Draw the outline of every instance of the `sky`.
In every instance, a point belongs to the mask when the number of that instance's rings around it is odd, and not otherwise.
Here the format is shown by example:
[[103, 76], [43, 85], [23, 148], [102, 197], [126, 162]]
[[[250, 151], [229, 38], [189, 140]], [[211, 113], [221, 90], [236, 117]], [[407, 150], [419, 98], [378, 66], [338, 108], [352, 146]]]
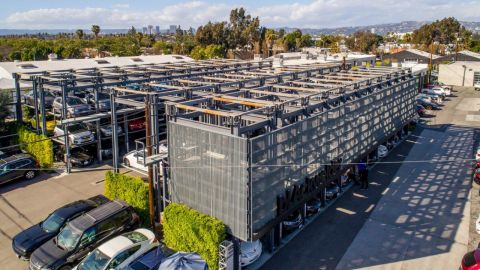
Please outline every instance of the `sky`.
[[42, 1], [36, 0], [0, 0], [0, 29], [89, 29], [92, 24], [97, 24], [104, 28], [118, 28], [125, 29], [132, 26], [139, 27], [147, 25], [159, 25], [161, 29], [165, 29], [169, 25], [180, 25], [184, 28], [197, 27], [208, 22], [227, 20], [230, 9], [238, 7], [245, 7], [248, 13], [259, 17], [262, 25], [269, 27], [278, 27], [327, 28], [347, 26], [359, 26], [386, 23], [392, 23], [410, 20], [417, 21], [434, 20], [450, 16], [465, 21], [480, 21], [480, 0], [298, 0], [254, 0], [242, 1], [220, 0], [134, 0], [125, 0], [121, 1], [111, 0], [83, 0], [79, 1], [55, 0]]

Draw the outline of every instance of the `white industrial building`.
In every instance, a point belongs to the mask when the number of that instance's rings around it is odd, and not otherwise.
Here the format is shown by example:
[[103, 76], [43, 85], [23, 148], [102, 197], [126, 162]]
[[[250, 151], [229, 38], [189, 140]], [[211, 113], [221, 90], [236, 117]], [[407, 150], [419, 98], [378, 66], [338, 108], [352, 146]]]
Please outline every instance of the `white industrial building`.
[[458, 61], [450, 64], [439, 64], [439, 75], [438, 79], [439, 81], [448, 85], [463, 86], [473, 86], [474, 82], [480, 82], [480, 61]]
[[[11, 90], [15, 88], [15, 82], [13, 76], [16, 73], [38, 73], [46, 71], [56, 71], [93, 68], [120, 67], [124, 67], [129, 66], [155, 64], [193, 61], [193, 59], [189, 57], [180, 55], [153, 55], [149, 56], [112, 57], [84, 59], [57, 59], [52, 56], [50, 60], [36, 61], [27, 61], [23, 62], [19, 61], [11, 62], [0, 62], [0, 90]], [[21, 88], [31, 87], [31, 85], [21, 84]]]

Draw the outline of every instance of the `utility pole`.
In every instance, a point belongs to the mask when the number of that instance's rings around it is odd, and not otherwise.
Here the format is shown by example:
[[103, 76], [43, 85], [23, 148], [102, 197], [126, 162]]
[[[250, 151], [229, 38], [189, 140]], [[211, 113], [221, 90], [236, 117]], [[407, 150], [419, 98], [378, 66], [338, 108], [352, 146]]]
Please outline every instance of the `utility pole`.
[[[153, 165], [149, 163], [148, 168], [148, 178], [149, 200], [149, 206], [150, 226], [155, 233], [155, 215], [154, 202], [153, 179]], [[147, 157], [152, 155], [152, 149], [151, 138], [152, 140], [151, 131], [151, 110], [150, 105], [151, 107], [150, 95], [145, 96], [145, 110], [146, 132], [146, 139]], [[144, 161], [147, 159], [145, 157]]]
[[432, 83], [431, 82], [431, 78], [433, 66], [433, 40], [430, 44], [430, 57], [429, 61], [428, 76], [428, 84]]

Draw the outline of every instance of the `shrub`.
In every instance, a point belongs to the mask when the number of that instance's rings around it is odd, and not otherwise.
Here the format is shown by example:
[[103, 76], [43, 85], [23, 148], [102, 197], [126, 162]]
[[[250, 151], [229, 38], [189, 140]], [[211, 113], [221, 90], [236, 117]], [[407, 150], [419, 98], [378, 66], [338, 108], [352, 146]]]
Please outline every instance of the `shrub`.
[[149, 199], [148, 185], [139, 177], [134, 177], [109, 171], [105, 176], [104, 195], [112, 200], [116, 199], [120, 199], [131, 205], [140, 216], [143, 223], [145, 224], [149, 224], [149, 212], [148, 197]]
[[226, 234], [226, 227], [221, 221], [213, 217], [201, 213], [182, 204], [171, 203], [166, 208], [164, 214], [164, 241], [167, 246], [178, 251], [195, 252], [199, 253], [202, 258], [206, 260], [209, 268], [214, 270], [218, 269], [219, 251], [219, 245], [225, 240]]
[[52, 140], [45, 136], [37, 134], [31, 131], [23, 126], [19, 126], [17, 130], [20, 146], [21, 149], [26, 151], [34, 157], [42, 168], [48, 168], [52, 167], [53, 163], [53, 144]]

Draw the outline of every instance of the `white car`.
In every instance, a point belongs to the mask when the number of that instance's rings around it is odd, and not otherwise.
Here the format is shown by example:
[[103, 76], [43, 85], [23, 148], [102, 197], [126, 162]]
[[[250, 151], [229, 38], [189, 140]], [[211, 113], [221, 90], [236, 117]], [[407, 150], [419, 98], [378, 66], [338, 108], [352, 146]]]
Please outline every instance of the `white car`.
[[479, 216], [476, 221], [476, 231], [479, 235], [480, 233], [480, 216]]
[[253, 263], [254, 262], [261, 256], [262, 252], [262, 245], [260, 241], [261, 240], [258, 240], [249, 242], [244, 241], [240, 243], [240, 262], [242, 267], [244, 267]]
[[386, 156], [387, 156], [388, 152], [388, 148], [384, 145], [379, 145], [377, 150], [377, 154], [378, 158], [382, 158]]
[[480, 91], [480, 81], [476, 81], [474, 84], [474, 88], [476, 91]]
[[137, 229], [137, 230], [118, 236], [106, 242], [88, 254], [73, 270], [112, 270], [123, 269], [134, 260], [151, 249], [159, 245], [158, 241], [157, 241], [153, 232], [147, 229]]
[[446, 96], [446, 94], [444, 90], [440, 88], [425, 88], [420, 92], [427, 94], [433, 94], [438, 95], [444, 97]]
[[476, 152], [475, 159], [477, 162], [480, 162], [480, 148], [478, 148]]
[[439, 88], [443, 90], [446, 96], [450, 96], [451, 94], [451, 89], [449, 87], [437, 85], [437, 86], [432, 87], [435, 88]]
[[[69, 125], [67, 129], [68, 131], [68, 139], [70, 144], [75, 145], [80, 145], [91, 142], [95, 141], [95, 137], [93, 133], [83, 124], [75, 124], [73, 125]], [[63, 140], [64, 132], [63, 127], [57, 125], [54, 129], [54, 136], [58, 137], [58, 139]]]
[[[148, 171], [148, 167], [144, 165], [144, 155], [146, 158], [147, 154], [146, 150], [134, 150], [124, 155], [123, 162], [125, 166], [130, 167], [141, 170], [146, 172]], [[168, 156], [168, 147], [164, 145], [160, 145], [159, 148], [159, 154], [160, 158], [167, 158]], [[160, 173], [161, 177], [163, 175], [163, 171], [161, 168]]]

